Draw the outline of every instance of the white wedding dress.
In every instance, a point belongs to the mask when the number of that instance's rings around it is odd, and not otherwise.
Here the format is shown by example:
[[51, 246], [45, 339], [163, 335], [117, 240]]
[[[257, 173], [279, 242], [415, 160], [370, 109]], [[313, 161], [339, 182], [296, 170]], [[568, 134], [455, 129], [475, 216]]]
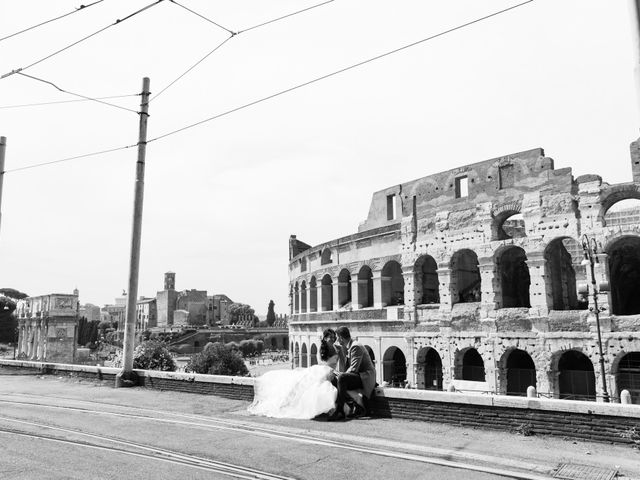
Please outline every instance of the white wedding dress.
[[337, 391], [330, 381], [333, 375], [333, 368], [328, 365], [314, 365], [308, 368], [298, 368], [291, 370], [275, 370], [267, 372], [257, 378], [254, 387], [254, 400], [248, 409], [251, 414], [277, 418], [311, 419], [321, 414], [331, 411], [335, 406]]

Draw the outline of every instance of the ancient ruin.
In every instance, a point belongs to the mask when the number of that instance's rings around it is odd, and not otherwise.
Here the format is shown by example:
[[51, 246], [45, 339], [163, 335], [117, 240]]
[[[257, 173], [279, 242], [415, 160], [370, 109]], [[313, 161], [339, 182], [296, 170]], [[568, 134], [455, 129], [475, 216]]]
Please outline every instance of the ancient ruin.
[[[378, 383], [422, 389], [442, 389], [524, 395], [530, 385], [542, 396], [579, 399], [601, 399], [603, 394], [597, 329], [600, 325], [606, 384], [614, 402], [624, 388], [631, 392], [634, 403], [640, 403], [640, 209], [637, 205], [625, 206], [631, 199], [640, 199], [640, 147], [636, 141], [631, 146], [632, 182], [610, 185], [597, 175], [573, 176], [570, 168], [554, 170], [554, 163], [540, 148], [468, 165], [387, 188], [373, 194], [368, 216], [356, 234], [310, 246], [291, 236], [289, 265], [291, 312], [290, 347], [294, 365], [303, 367], [316, 363], [322, 329], [345, 324], [368, 349], [377, 366]], [[600, 319], [596, 322], [596, 300]]]

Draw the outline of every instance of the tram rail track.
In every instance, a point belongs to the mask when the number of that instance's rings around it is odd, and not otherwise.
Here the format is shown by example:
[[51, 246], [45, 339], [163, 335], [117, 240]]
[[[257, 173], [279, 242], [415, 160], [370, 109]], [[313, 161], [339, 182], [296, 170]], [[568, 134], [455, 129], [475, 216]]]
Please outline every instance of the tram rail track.
[[[451, 452], [425, 447], [410, 449], [411, 445], [382, 442], [385, 446], [372, 445], [371, 441], [362, 443], [329, 438], [307, 431], [301, 433], [284, 430], [253, 422], [246, 422], [192, 414], [179, 413], [139, 407], [123, 406], [106, 402], [96, 402], [66, 398], [66, 400], [81, 405], [86, 404], [94, 408], [87, 408], [78, 406], [58, 405], [6, 398], [7, 397], [19, 397], [60, 402], [61, 397], [27, 394], [0, 394], [0, 404], [8, 404], [64, 410], [71, 410], [88, 414], [122, 417], [135, 420], [160, 422], [194, 428], [222, 430], [311, 445], [353, 451], [363, 454], [436, 465], [446, 467], [493, 474], [509, 478], [528, 480], [541, 480], [550, 478], [546, 471], [541, 471], [532, 465], [531, 471], [523, 471], [521, 463], [508, 461], [496, 462], [498, 465], [507, 463], [506, 467], [493, 467], [486, 465], [488, 456], [461, 453], [457, 455], [462, 460], [451, 460], [442, 456], [451, 457]], [[162, 453], [163, 449], [118, 439], [105, 437], [101, 439], [136, 446], [142, 446]], [[117, 411], [107, 411], [94, 409], [96, 405], [107, 407]], [[41, 428], [61, 428], [42, 423]], [[177, 452], [164, 451], [171, 455], [184, 455]], [[204, 459], [185, 455], [196, 459], [195, 463]], [[10, 420], [5, 416], [0, 418]], [[286, 477], [275, 477], [279, 479]]]

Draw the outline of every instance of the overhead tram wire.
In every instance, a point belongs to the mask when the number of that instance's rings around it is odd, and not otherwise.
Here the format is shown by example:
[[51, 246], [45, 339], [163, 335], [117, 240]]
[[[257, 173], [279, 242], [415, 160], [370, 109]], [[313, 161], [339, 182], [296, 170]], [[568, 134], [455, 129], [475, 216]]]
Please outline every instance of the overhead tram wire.
[[6, 73], [0, 76], [1, 80], [11, 75], [19, 73], [43, 62], [97, 35], [114, 26], [119, 24], [152, 7], [155, 6], [164, 1], [165, 0], [156, 0], [156, 1], [120, 19], [118, 19], [114, 22], [60, 49], [44, 57], [39, 59], [24, 67], [19, 68]]
[[533, 2], [535, 0], [527, 0], [520, 3], [473, 20], [422, 39], [351, 65], [308, 81], [275, 93], [224, 112], [215, 115], [147, 140], [147, 144], [176, 134], [214, 120], [283, 95], [326, 79], [394, 54], [429, 41], [475, 24], [523, 6]]
[[[138, 111], [107, 102], [105, 102], [97, 98], [90, 97], [69, 91], [61, 88], [57, 86], [57, 85], [50, 81], [26, 74], [22, 72], [16, 72], [20, 75], [40, 82], [48, 84], [60, 91], [80, 98], [87, 101], [92, 101], [108, 106], [115, 108], [132, 112], [137, 114]], [[135, 96], [140, 94], [135, 94]]]
[[98, 0], [94, 2], [86, 5], [80, 5], [79, 7], [72, 11], [54, 18], [45, 21], [14, 33], [1, 38], [0, 37], [0, 42], [29, 31], [39, 27], [74, 14], [80, 11], [85, 10], [90, 7], [100, 3], [105, 0]]
[[157, 98], [206, 59], [231, 39], [241, 33], [249, 31], [293, 16], [333, 2], [336, 0], [329, 0], [288, 14], [237, 32], [235, 32], [221, 25], [207, 17], [181, 4], [174, 0], [168, 0], [172, 3], [215, 25], [216, 26], [227, 31], [231, 35], [214, 48], [198, 61], [161, 90], [150, 99], [150, 102]]
[[3, 171], [5, 173], [11, 173], [24, 170], [66, 162], [70, 161], [114, 152], [131, 148], [137, 147], [137, 144], [131, 144], [133, 145], [128, 145], [84, 154], [74, 156], [41, 163], [28, 165], [23, 167], [19, 167]]
[[129, 94], [127, 95], [117, 95], [101, 97], [89, 98], [83, 98], [64, 100], [53, 101], [32, 103], [26, 104], [4, 105], [0, 105], [0, 109], [12, 109], [45, 106], [60, 104], [81, 102], [112, 99], [132, 97], [136, 96], [140, 96], [140, 94]]

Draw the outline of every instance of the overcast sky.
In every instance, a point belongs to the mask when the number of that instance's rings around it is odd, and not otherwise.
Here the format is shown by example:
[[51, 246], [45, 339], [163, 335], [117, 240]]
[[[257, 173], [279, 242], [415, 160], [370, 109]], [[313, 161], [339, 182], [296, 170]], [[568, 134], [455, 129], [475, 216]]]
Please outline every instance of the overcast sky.
[[[176, 288], [223, 293], [264, 313], [271, 298], [279, 314], [287, 311], [289, 234], [313, 245], [355, 232], [367, 215], [372, 192], [406, 181], [478, 161], [538, 147], [555, 160], [555, 168], [572, 167], [574, 176], [595, 172], [611, 183], [631, 181], [628, 144], [639, 136], [629, 16], [626, 0], [539, 0], [331, 78], [148, 144], [139, 295], [153, 296], [162, 288], [164, 271], [176, 271]], [[107, 304], [127, 288], [136, 148], [11, 173], [11, 169], [137, 143], [138, 115], [93, 102], [75, 102], [25, 108], [0, 108], [0, 134], [8, 138], [0, 232], [0, 287], [13, 287], [34, 296], [79, 289], [81, 303]], [[155, 137], [518, 3], [498, 0], [337, 0], [317, 8], [237, 35], [150, 103], [149, 138]], [[158, 93], [230, 34], [167, 0], [23, 72], [73, 92], [94, 97], [140, 93], [143, 76], [150, 76], [152, 92]], [[106, 0], [70, 16], [0, 42], [0, 75], [22, 68], [152, 2]], [[180, 0], [182, 4], [235, 32], [320, 2], [296, 0]], [[0, 38], [75, 9], [81, 0], [0, 0]], [[0, 107], [74, 99], [47, 84], [17, 74], [0, 80]], [[106, 100], [137, 111], [140, 97]]]

